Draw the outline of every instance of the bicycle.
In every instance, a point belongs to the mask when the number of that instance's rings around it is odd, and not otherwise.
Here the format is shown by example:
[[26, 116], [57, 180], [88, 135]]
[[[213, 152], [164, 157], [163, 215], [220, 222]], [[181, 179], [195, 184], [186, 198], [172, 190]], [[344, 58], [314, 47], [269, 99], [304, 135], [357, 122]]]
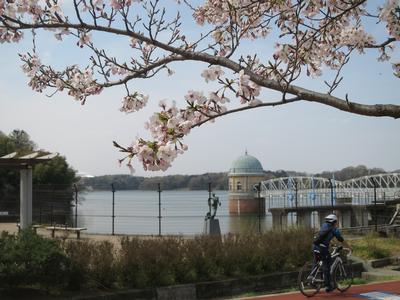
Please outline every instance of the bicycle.
[[[318, 250], [314, 250], [316, 262], [306, 262], [299, 272], [298, 281], [299, 288], [302, 294], [308, 297], [311, 297], [318, 293], [321, 288], [324, 284], [323, 264]], [[347, 250], [350, 257], [351, 253], [351, 250], [347, 248], [343, 248], [342, 246], [334, 247], [331, 254], [332, 262], [330, 272], [334, 287], [342, 293], [349, 289], [353, 281], [353, 275], [351, 263], [344, 263], [340, 255], [342, 250]]]

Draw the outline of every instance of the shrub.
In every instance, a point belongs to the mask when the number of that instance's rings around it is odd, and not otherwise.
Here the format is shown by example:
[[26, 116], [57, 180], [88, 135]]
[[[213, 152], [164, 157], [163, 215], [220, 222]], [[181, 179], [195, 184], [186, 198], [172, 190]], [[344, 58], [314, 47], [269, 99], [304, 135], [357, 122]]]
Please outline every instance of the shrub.
[[166, 285], [202, 281], [216, 280], [242, 276], [264, 274], [279, 271], [295, 270], [311, 257], [312, 232], [308, 230], [292, 230], [284, 232], [271, 231], [261, 235], [257, 234], [228, 235], [220, 237], [210, 236], [198, 236], [193, 239], [185, 239], [181, 237], [166, 237], [159, 239], [123, 238], [121, 242], [121, 249], [118, 256], [118, 265], [121, 283], [125, 286], [132, 287], [142, 287]]
[[112, 244], [106, 241], [100, 242], [76, 241], [67, 241], [64, 246], [65, 251], [71, 262], [70, 278], [69, 283], [69, 288], [74, 290], [79, 289], [83, 286], [90, 287], [103, 287], [110, 288], [116, 280], [117, 273], [116, 270], [114, 248]]
[[3, 232], [0, 239], [0, 287], [14, 287], [20, 285], [31, 285], [38, 284], [47, 288], [51, 287], [64, 286], [68, 279], [70, 262], [59, 246], [55, 241], [43, 238], [35, 234], [29, 230], [23, 230], [19, 235], [11, 235], [7, 233]]
[[110, 242], [70, 241], [57, 242], [26, 232], [16, 236], [4, 234], [0, 240], [0, 286], [22, 284], [26, 285], [39, 284], [43, 286], [67, 285], [69, 289], [126, 287], [133, 288], [142, 288], [230, 278], [264, 274], [274, 272], [295, 270], [310, 258], [312, 233], [308, 230], [291, 230], [282, 232], [271, 231], [263, 234], [251, 234], [216, 236], [198, 236], [192, 239], [186, 239], [182, 237], [142, 238], [122, 238], [117, 251]]

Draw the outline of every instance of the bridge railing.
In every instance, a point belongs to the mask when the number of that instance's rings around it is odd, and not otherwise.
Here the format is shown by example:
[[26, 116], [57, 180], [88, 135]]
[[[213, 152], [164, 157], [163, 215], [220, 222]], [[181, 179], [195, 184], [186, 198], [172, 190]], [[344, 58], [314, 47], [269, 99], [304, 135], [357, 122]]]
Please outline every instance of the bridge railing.
[[[307, 207], [333, 206], [344, 205], [351, 205], [356, 206], [371, 205], [375, 203], [375, 197], [373, 189], [363, 192], [354, 192], [352, 193], [347, 191], [337, 192], [333, 193], [329, 190], [315, 192], [309, 191], [299, 191], [296, 193], [290, 191], [281, 193], [277, 192], [262, 195], [266, 199], [266, 208], [284, 208]], [[390, 190], [383, 190], [377, 191], [376, 196], [377, 203], [389, 202], [400, 198], [400, 190], [388, 189]]]

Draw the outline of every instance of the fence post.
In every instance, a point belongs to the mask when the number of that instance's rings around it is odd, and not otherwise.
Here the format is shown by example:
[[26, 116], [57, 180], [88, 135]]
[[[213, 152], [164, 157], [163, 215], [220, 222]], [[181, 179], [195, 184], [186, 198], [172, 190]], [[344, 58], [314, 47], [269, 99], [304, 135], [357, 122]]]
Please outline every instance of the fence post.
[[78, 224], [77, 220], [78, 216], [78, 189], [76, 184], [74, 184], [75, 198], [75, 228], [77, 228], [77, 224]]
[[54, 211], [53, 204], [51, 204], [51, 227], [53, 225], [54, 217]]
[[298, 195], [297, 180], [294, 179], [295, 195], [295, 199], [296, 215], [296, 227], [300, 226], [299, 225], [298, 212]]
[[114, 231], [115, 227], [115, 188], [113, 183], [111, 184], [112, 198], [112, 235], [116, 234], [115, 233]]
[[39, 202], [39, 224], [42, 224], [42, 199], [40, 199]]
[[162, 219], [161, 214], [161, 186], [159, 182], [158, 184], [158, 188], [159, 204], [158, 202], [159, 206], [159, 213], [158, 217], [159, 223], [159, 236], [161, 236], [161, 217]]
[[210, 181], [208, 184], [208, 191], [209, 195], [208, 199], [209, 213], [210, 217], [211, 215], [211, 203], [210, 205], [211, 201], [211, 194], [212, 190], [211, 188], [212, 184]]

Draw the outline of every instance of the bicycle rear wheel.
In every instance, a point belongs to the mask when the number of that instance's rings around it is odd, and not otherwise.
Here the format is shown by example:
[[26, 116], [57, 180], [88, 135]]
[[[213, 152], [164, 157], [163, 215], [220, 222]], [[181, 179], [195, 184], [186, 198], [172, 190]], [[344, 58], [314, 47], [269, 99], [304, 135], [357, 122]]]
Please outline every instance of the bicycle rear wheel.
[[314, 296], [321, 288], [323, 283], [322, 270], [321, 266], [317, 265], [313, 270], [313, 262], [306, 262], [299, 272], [298, 279], [298, 285], [300, 290], [302, 294], [308, 297]]
[[351, 263], [341, 264], [340, 262], [335, 269], [334, 276], [334, 281], [336, 285], [336, 287], [340, 292], [344, 292], [350, 288], [353, 282], [353, 272]]

